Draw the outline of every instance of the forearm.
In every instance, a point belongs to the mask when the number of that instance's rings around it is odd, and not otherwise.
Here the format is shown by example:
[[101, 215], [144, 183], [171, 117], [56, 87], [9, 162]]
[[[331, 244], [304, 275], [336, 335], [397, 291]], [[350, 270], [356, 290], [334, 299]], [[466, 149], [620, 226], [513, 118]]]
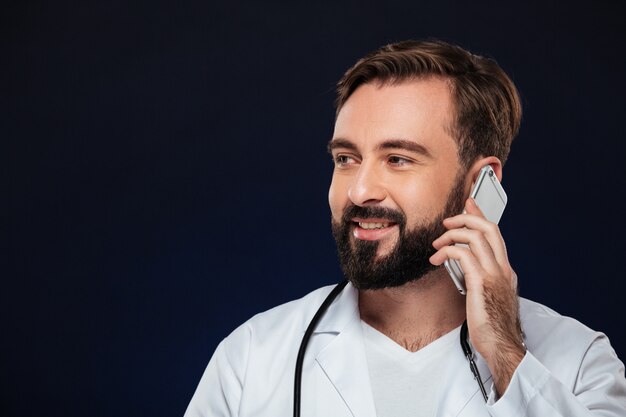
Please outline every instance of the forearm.
[[516, 370], [526, 355], [526, 349], [522, 346], [509, 344], [500, 346], [499, 350], [495, 353], [490, 366], [495, 387], [498, 397], [502, 396], [505, 393]]
[[516, 370], [524, 357], [526, 353], [519, 316], [519, 301], [517, 295], [511, 291], [497, 294], [496, 289], [486, 283], [483, 290], [486, 301], [486, 311], [490, 330], [487, 334], [492, 335], [488, 350], [482, 353], [491, 371], [497, 393], [500, 397], [504, 394]]

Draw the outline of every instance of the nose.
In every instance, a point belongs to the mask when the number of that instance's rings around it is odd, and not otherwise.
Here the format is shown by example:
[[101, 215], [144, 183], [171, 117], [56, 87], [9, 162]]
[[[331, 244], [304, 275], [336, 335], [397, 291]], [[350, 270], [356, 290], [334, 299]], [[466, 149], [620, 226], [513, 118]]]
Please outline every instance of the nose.
[[382, 180], [381, 173], [377, 172], [376, 167], [371, 164], [362, 163], [348, 190], [348, 196], [352, 203], [358, 206], [362, 206], [376, 204], [384, 200], [387, 196], [387, 192]]

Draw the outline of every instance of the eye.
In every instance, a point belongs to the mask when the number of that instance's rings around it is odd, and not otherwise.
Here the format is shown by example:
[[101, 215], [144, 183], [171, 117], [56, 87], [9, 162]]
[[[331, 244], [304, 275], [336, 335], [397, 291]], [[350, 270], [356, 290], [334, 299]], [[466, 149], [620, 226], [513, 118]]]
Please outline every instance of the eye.
[[344, 166], [356, 163], [356, 160], [352, 157], [348, 155], [343, 154], [339, 154], [333, 157], [334, 162], [337, 167], [344, 167]]
[[392, 155], [387, 158], [389, 164], [395, 166], [402, 166], [407, 165], [412, 163], [413, 161], [405, 157], [394, 155]]

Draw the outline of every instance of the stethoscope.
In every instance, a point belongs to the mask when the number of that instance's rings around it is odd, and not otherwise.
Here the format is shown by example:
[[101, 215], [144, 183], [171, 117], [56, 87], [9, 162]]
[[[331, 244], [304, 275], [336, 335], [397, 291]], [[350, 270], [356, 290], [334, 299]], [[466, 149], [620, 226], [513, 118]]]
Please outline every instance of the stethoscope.
[[[301, 342], [297, 357], [295, 372], [294, 393], [294, 417], [300, 417], [302, 368], [305, 353], [309, 340], [318, 323], [324, 315], [331, 304], [347, 285], [348, 281], [344, 280], [335, 286], [318, 309], [307, 328]], [[468, 342], [468, 331], [467, 322], [464, 320], [460, 333], [460, 343], [464, 353], [469, 362], [470, 369], [479, 387], [485, 402], [489, 399], [483, 384], [479, 371], [474, 360], [474, 356], [471, 348]]]

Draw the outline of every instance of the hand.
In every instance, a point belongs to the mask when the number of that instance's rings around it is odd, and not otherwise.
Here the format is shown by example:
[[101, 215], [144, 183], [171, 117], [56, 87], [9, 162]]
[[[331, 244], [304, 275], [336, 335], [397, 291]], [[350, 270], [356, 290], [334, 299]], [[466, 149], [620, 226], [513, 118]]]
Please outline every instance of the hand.
[[[466, 310], [468, 326], [471, 343], [486, 361], [491, 371], [498, 394], [503, 395], [515, 370], [523, 358], [526, 350], [522, 339], [517, 292], [517, 277], [509, 263], [504, 242], [497, 225], [487, 220], [473, 199], [469, 198], [465, 205], [466, 213], [445, 219], [443, 224], [449, 230], [433, 242], [433, 246], [438, 250], [430, 259], [431, 264], [440, 265], [448, 258], [458, 260], [464, 272], [467, 293]], [[455, 243], [467, 243], [469, 247], [450, 246]]]

